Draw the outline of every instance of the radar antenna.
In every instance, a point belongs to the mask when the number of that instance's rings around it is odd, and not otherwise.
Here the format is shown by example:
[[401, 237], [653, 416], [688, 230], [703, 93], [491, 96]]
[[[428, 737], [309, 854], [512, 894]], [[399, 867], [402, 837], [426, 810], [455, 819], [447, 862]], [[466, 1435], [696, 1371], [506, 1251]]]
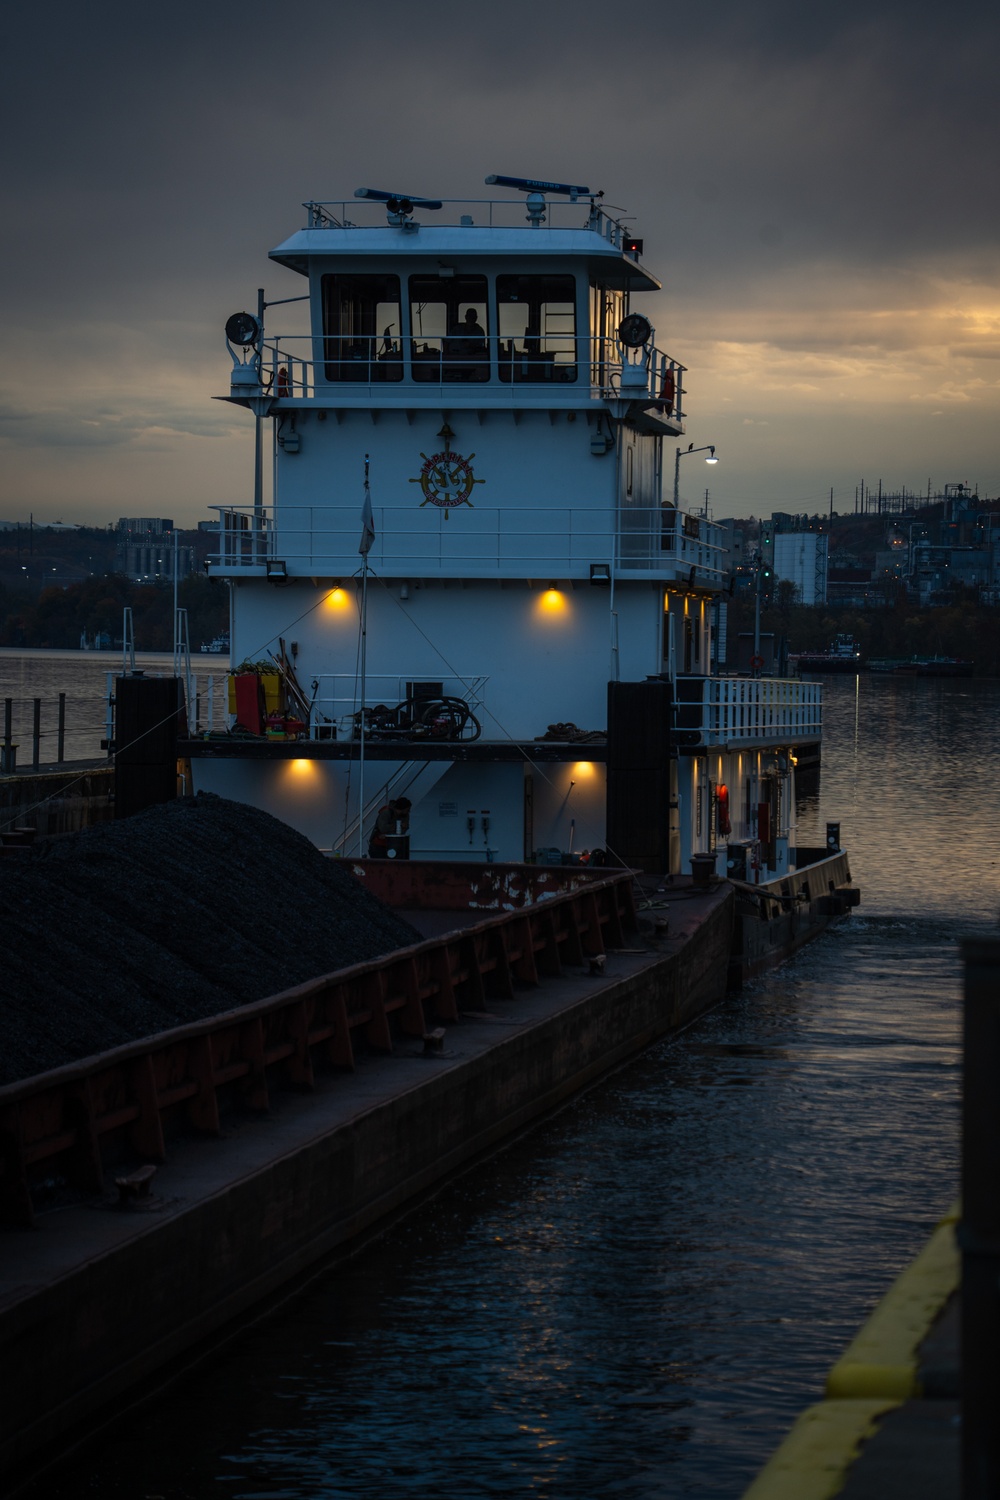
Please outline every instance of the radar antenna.
[[[497, 174], [491, 174], [485, 178], [485, 184], [509, 187], [530, 193], [553, 193], [570, 197], [571, 201], [592, 196], [589, 187], [532, 179], [525, 179]], [[604, 196], [600, 192], [593, 196]]]
[[595, 228], [600, 217], [596, 200], [603, 197], [603, 191], [593, 192], [586, 186], [553, 182], [537, 179], [525, 179], [498, 174], [491, 174], [485, 178], [485, 184], [515, 188], [526, 193], [527, 218], [532, 227], [540, 228], [545, 220], [546, 208], [545, 193], [553, 193], [568, 197], [574, 204], [581, 198], [589, 198], [590, 208], [588, 227]]
[[415, 207], [433, 211], [440, 210], [444, 204], [438, 200], [368, 188], [360, 188], [355, 191], [354, 197], [367, 199], [385, 204], [389, 223], [405, 228], [417, 228], [411, 221]]

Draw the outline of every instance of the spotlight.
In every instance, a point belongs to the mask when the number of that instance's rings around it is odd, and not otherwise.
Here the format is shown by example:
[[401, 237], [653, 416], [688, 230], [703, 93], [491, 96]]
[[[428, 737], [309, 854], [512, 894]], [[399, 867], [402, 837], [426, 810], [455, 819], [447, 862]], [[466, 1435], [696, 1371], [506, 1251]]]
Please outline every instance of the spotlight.
[[611, 581], [611, 573], [610, 564], [590, 564], [590, 581], [592, 585], [610, 585]]

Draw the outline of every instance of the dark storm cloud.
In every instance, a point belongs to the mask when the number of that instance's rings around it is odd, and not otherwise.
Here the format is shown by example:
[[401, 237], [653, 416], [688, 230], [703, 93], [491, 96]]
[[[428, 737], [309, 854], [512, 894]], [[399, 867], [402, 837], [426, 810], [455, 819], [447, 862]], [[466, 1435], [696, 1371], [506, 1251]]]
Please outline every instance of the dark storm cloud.
[[14, 20], [5, 103], [10, 245], [30, 283], [61, 262], [68, 270], [49, 289], [55, 302], [112, 278], [119, 294], [166, 279], [203, 244], [224, 245], [255, 221], [283, 235], [301, 197], [349, 193], [359, 169], [394, 169], [416, 177], [418, 190], [456, 196], [480, 191], [485, 171], [598, 174], [612, 201], [638, 206], [656, 231], [671, 225], [671, 249], [705, 274], [722, 265], [738, 276], [759, 264], [787, 264], [833, 252], [858, 261], [960, 246], [966, 256], [997, 241], [997, 197], [986, 189], [999, 140], [991, 70], [999, 24], [987, 6], [967, 5], [947, 12], [921, 4], [810, 6], [799, 3], [662, 5], [624, 20], [595, 0], [513, 1], [499, 9], [441, 0], [417, 7], [390, 0], [374, 9], [305, 2], [286, 14], [253, 0], [239, 7], [43, 6]]
[[489, 171], [583, 180], [637, 214], [650, 262], [666, 283], [656, 321], [703, 358], [714, 340], [751, 348], [764, 342], [801, 359], [919, 348], [930, 319], [939, 343], [964, 347], [986, 373], [1000, 330], [966, 337], [966, 315], [942, 316], [955, 287], [996, 281], [1000, 207], [992, 186], [1000, 143], [992, 73], [1000, 34], [996, 5], [849, 0], [830, 8], [789, 0], [720, 0], [617, 10], [602, 0], [510, 0], [501, 7], [446, 0], [357, 6], [307, 0], [285, 10], [256, 0], [148, 7], [99, 1], [88, 8], [64, 3], [23, 6], [7, 24], [0, 105], [5, 230], [0, 301], [15, 357], [1, 378], [10, 408], [28, 412], [20, 441], [131, 448], [154, 423], [177, 434], [232, 431], [232, 409], [210, 404], [226, 371], [220, 324], [265, 281], [269, 296], [293, 296], [302, 284], [264, 256], [302, 222], [302, 199], [347, 197], [362, 183], [450, 197], [484, 194]]

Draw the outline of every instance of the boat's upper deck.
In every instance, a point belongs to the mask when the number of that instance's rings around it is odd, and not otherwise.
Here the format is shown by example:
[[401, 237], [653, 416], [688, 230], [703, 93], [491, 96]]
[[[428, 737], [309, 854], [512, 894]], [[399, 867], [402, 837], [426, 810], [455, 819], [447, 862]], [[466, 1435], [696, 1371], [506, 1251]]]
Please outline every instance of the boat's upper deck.
[[[640, 262], [642, 243], [585, 188], [525, 183], [521, 199], [414, 200], [360, 188], [354, 200], [306, 203], [307, 224], [270, 252], [271, 259], [308, 278], [309, 332], [291, 335], [274, 330], [262, 300], [256, 320], [246, 313], [250, 333], [235, 361], [230, 398], [247, 404], [317, 402], [334, 408], [439, 405], [443, 392], [455, 407], [591, 408], [634, 421], [656, 436], [683, 433], [684, 365], [658, 347], [650, 319], [633, 311], [632, 295], [659, 291], [660, 284]], [[623, 341], [622, 326], [641, 333]], [[552, 187], [570, 200], [552, 202]]]
[[479, 259], [505, 258], [521, 261], [538, 257], [574, 263], [607, 286], [625, 292], [657, 291], [661, 284], [639, 261], [640, 242], [631, 236], [622, 220], [613, 218], [593, 201], [564, 203], [547, 201], [526, 207], [525, 200], [439, 200], [439, 209], [426, 209], [418, 199], [408, 214], [387, 209], [386, 203], [363, 199], [306, 203], [308, 224], [270, 252], [270, 259], [306, 275], [314, 258], [330, 256], [361, 260], [456, 256]]

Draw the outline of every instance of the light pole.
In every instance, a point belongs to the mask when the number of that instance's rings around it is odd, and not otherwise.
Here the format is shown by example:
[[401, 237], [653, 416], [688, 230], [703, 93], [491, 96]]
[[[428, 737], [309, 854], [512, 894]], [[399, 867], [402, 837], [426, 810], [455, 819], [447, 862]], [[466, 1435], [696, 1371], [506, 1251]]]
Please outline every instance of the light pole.
[[673, 495], [673, 502], [674, 510], [678, 509], [679, 501], [679, 470], [681, 458], [693, 453], [707, 452], [709, 456], [704, 460], [708, 464], [714, 464], [718, 462], [715, 445], [706, 445], [696, 448], [692, 443], [687, 450], [676, 449]]

